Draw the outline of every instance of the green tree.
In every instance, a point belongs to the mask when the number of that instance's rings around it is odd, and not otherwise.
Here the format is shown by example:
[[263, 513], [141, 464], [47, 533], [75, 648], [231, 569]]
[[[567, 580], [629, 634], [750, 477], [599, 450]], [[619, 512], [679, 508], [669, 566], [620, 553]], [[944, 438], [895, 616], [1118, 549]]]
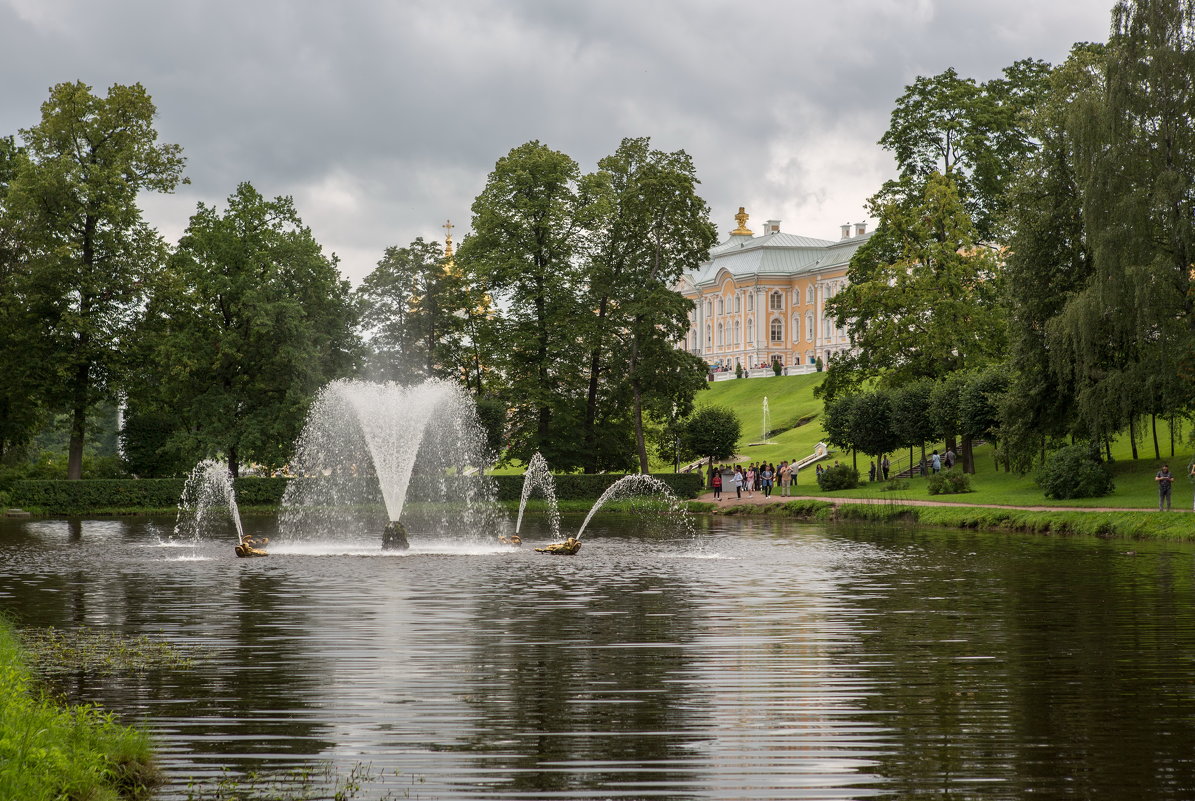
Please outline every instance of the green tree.
[[664, 419], [673, 405], [680, 405], [682, 417], [691, 406], [694, 394], [705, 386], [706, 369], [700, 360], [673, 345], [686, 334], [692, 305], [671, 288], [685, 271], [696, 269], [706, 258], [718, 234], [709, 219], [709, 207], [696, 191], [697, 181], [693, 161], [683, 150], [670, 153], [652, 149], [648, 138], [625, 139], [614, 154], [600, 161], [598, 172], [586, 178], [587, 198], [592, 208], [589, 276], [590, 304], [596, 309], [589, 359], [589, 377], [584, 436], [592, 451], [597, 439], [599, 385], [603, 378], [628, 385], [640, 472], [649, 472], [644, 423], [645, 412], [654, 412], [657, 419]]
[[173, 448], [193, 458], [224, 456], [234, 477], [248, 460], [273, 468], [287, 462], [313, 396], [322, 384], [353, 371], [359, 350], [353, 331], [355, 319], [348, 283], [340, 277], [335, 257], [327, 258], [287, 196], [267, 200], [248, 183], [242, 183], [229, 198], [225, 213], [201, 203], [155, 291], [141, 337], [141, 349], [149, 372], [142, 381], [147, 391], [130, 393], [130, 406], [139, 411], [172, 410], [180, 423], [172, 439]]
[[887, 202], [872, 208], [881, 221], [871, 240], [858, 250], [848, 269], [849, 285], [827, 302], [827, 311], [848, 328], [856, 352], [831, 364], [827, 385], [819, 388], [829, 398], [864, 379], [879, 378], [884, 386], [898, 386], [919, 378], [937, 378], [952, 371], [980, 365], [1003, 354], [1006, 342], [1004, 315], [1000, 303], [1000, 276], [993, 252], [977, 243], [974, 229], [951, 179], [934, 173], [928, 180], [918, 204]]
[[711, 467], [716, 460], [730, 459], [735, 453], [741, 433], [741, 422], [732, 409], [721, 406], [712, 405], [699, 408], [686, 420], [681, 430], [681, 444], [684, 451], [708, 458]]
[[369, 347], [369, 373], [382, 379], [408, 381], [412, 375], [432, 377], [460, 377], [470, 313], [480, 304], [479, 294], [468, 285], [462, 273], [437, 242], [426, 242], [419, 236], [405, 248], [389, 247], [376, 269], [366, 277], [356, 293], [360, 309], [363, 333]]
[[472, 235], [463, 241], [457, 260], [493, 294], [503, 314], [494, 324], [504, 346], [492, 355], [506, 378], [510, 407], [508, 456], [526, 461], [538, 450], [558, 470], [579, 466], [583, 460], [579, 395], [584, 357], [575, 328], [588, 316], [582, 303], [584, 275], [577, 258], [586, 230], [585, 209], [577, 194], [578, 168], [573, 159], [536, 141], [516, 147], [498, 161], [473, 205]]
[[891, 389], [891, 424], [900, 446], [910, 448], [910, 467], [914, 465], [913, 448], [920, 448], [921, 458], [925, 459], [925, 443], [934, 439], [937, 435], [937, 429], [930, 408], [934, 382], [929, 379], [922, 379]]
[[141, 191], [171, 192], [180, 181], [184, 162], [178, 145], [158, 143], [153, 123], [156, 108], [142, 85], [112, 85], [105, 98], [97, 97], [82, 81], [52, 86], [38, 124], [20, 132], [26, 146], [8, 190], [7, 210], [18, 231], [45, 317], [42, 321], [52, 342], [54, 373], [49, 385], [54, 403], [72, 414], [67, 477], [80, 478], [88, 412], [100, 401], [111, 398], [117, 388], [124, 348], [144, 305], [144, 287], [165, 259], [166, 249], [159, 235], [143, 221], [137, 198]]
[[1082, 288], [1067, 297], [1064, 307], [1047, 325], [1052, 368], [1062, 383], [1073, 385], [1081, 432], [1101, 441], [1145, 414], [1168, 414], [1189, 409], [1195, 382], [1195, 286], [1192, 279], [1195, 248], [1195, 134], [1189, 122], [1195, 112], [1195, 97], [1189, 88], [1195, 68], [1195, 7], [1188, 3], [1144, 0], [1117, 3], [1113, 12], [1113, 31], [1105, 52], [1104, 81], [1079, 97], [1071, 122], [1075, 144], [1075, 171], [1093, 272]]

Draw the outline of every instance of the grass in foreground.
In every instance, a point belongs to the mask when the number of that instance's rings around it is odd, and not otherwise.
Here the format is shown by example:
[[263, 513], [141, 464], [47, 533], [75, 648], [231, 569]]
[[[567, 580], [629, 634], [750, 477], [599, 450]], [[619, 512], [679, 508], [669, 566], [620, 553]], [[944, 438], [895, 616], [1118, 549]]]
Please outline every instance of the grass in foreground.
[[59, 801], [63, 799], [97, 801], [146, 798], [157, 780], [148, 736], [118, 723], [114, 716], [87, 705], [66, 707], [56, 704], [37, 689], [11, 622], [0, 618], [0, 798], [27, 801]]

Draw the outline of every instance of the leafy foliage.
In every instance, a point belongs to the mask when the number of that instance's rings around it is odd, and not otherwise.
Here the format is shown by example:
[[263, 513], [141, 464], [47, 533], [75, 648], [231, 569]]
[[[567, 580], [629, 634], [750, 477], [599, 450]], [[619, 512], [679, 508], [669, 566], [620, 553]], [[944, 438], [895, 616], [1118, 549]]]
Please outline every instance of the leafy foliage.
[[1057, 499], [1098, 497], [1110, 494], [1115, 489], [1110, 467], [1100, 459], [1098, 447], [1089, 442], [1081, 442], [1060, 449], [1049, 456], [1045, 464], [1035, 478], [1047, 497]]
[[966, 473], [958, 469], [952, 469], [933, 474], [928, 478], [927, 487], [929, 495], [965, 493], [971, 491], [970, 479]]
[[703, 407], [694, 412], [685, 423], [681, 431], [682, 444], [687, 452], [696, 454], [714, 461], [727, 459], [734, 455], [741, 432], [741, 423], [733, 410], [725, 407], [711, 405]]
[[829, 467], [816, 477], [821, 490], [830, 491], [844, 489], [852, 489], [859, 486], [859, 476], [858, 471], [848, 465], [839, 464]]

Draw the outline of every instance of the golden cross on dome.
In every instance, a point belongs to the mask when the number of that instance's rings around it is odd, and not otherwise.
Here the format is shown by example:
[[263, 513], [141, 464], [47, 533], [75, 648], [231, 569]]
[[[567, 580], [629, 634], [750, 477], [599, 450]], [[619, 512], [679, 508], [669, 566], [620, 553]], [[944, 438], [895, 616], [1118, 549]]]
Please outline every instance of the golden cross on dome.
[[453, 247], [451, 231], [455, 226], [451, 222], [449, 218], [442, 227], [446, 230], [445, 245], [445, 257], [448, 259], [452, 259], [453, 255]]
[[745, 211], [745, 207], [739, 207], [739, 211], [734, 217], [738, 224], [737, 228], [730, 233], [733, 235], [753, 235], [753, 232], [746, 227], [749, 216]]

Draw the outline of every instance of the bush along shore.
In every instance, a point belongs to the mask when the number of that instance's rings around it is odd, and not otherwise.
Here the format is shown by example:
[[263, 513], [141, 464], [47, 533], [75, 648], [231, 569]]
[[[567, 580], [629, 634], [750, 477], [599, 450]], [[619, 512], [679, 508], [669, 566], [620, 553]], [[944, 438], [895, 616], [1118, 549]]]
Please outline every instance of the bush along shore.
[[62, 799], [86, 799], [90, 801], [119, 801], [148, 798], [158, 779], [148, 736], [118, 723], [113, 716], [89, 705], [64, 706], [55, 702], [39, 689], [11, 621], [0, 618], [0, 798], [27, 801], [58, 801]]
[[1073, 509], [1035, 510], [956, 505], [932, 506], [839, 502], [803, 499], [759, 505], [741, 504], [723, 506], [713, 503], [693, 501], [688, 504], [690, 511], [708, 514], [777, 516], [812, 522], [853, 521], [912, 524], [940, 527], [1067, 535], [1086, 535], [1107, 538], [1195, 541], [1195, 518], [1180, 511], [1162, 513], [1154, 511], [1109, 511]]

